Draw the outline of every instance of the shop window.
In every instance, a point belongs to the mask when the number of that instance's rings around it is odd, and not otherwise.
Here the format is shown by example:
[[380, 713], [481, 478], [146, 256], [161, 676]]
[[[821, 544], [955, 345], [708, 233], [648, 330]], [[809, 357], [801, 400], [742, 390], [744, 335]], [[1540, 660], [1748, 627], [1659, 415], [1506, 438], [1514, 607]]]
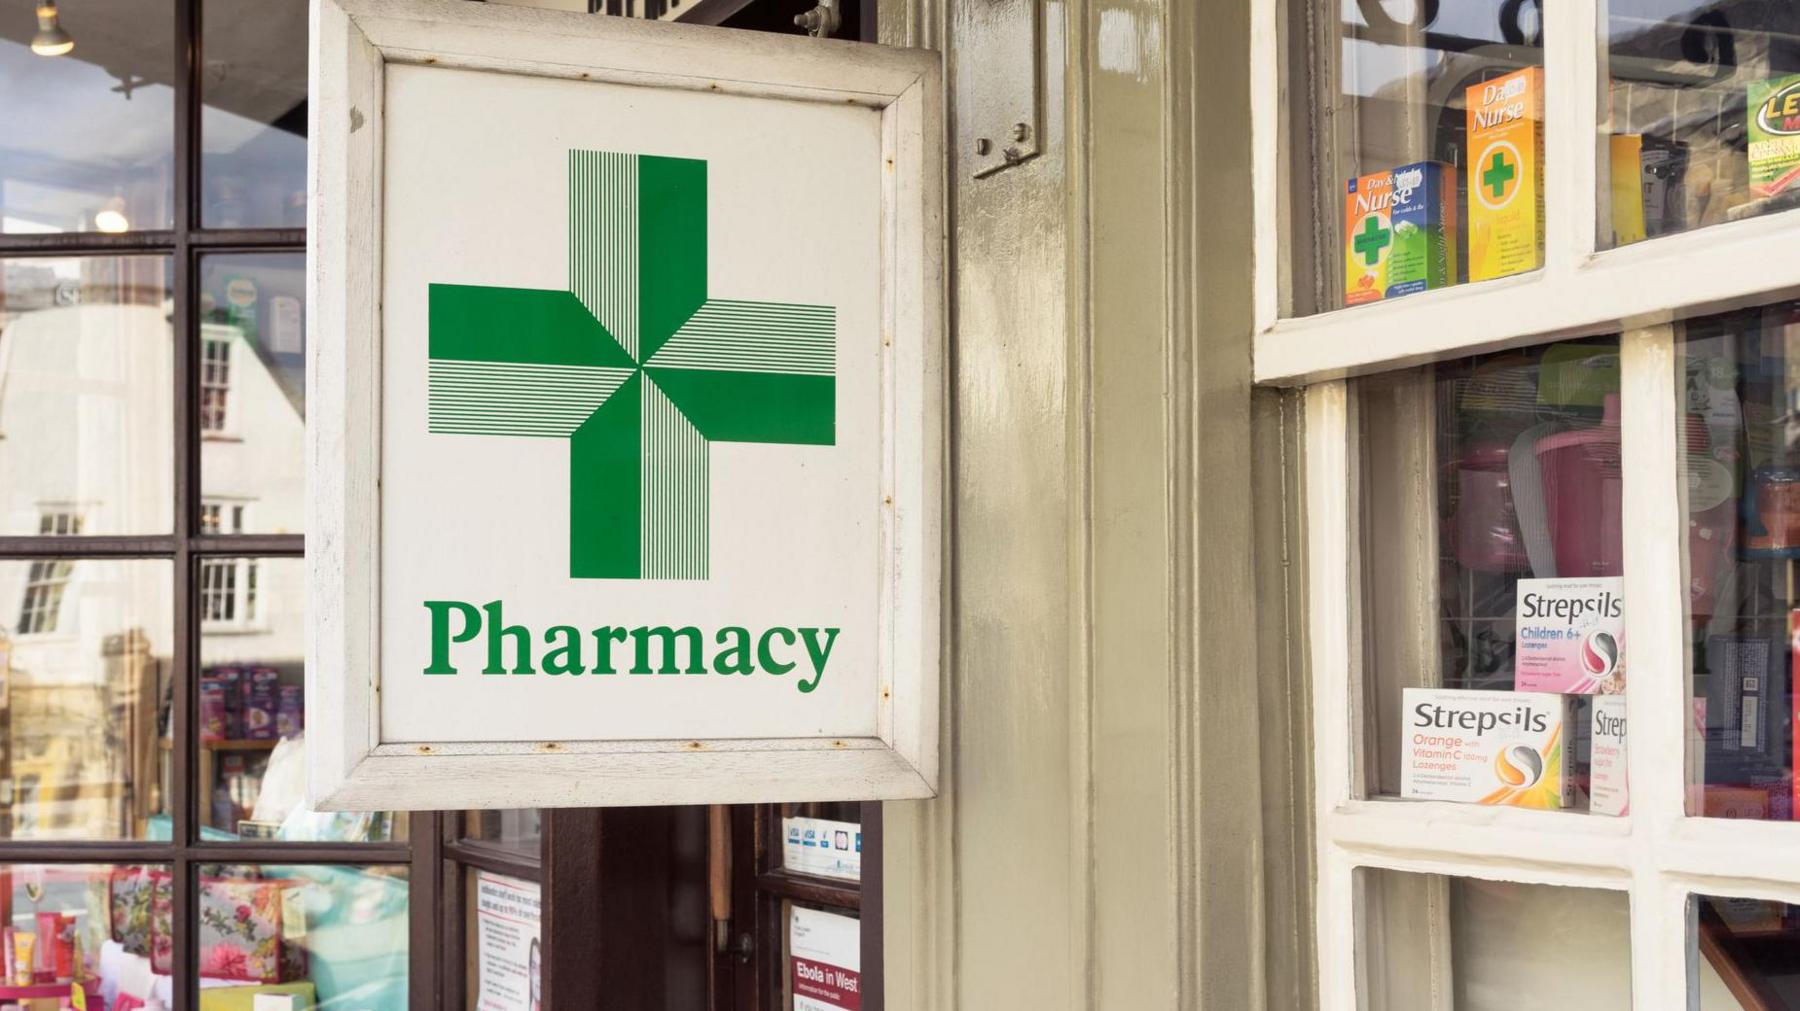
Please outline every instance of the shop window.
[[65, 590], [73, 571], [73, 562], [59, 559], [30, 562], [17, 624], [17, 635], [32, 635], [57, 632], [60, 612]]
[[231, 382], [231, 337], [209, 334], [201, 340], [200, 402], [200, 427], [203, 434], [222, 434], [228, 430]]
[[[1741, 0], [1712, 3], [1399, 4], [1297, 0], [1265, 19], [1264, 90], [1307, 99], [1258, 105], [1260, 248], [1256, 285], [1254, 372], [1260, 384], [1304, 389], [1302, 451], [1316, 808], [1320, 1005], [1429, 1007], [1645, 1004], [1754, 1009], [1792, 1005], [1793, 903], [1800, 903], [1795, 773], [1800, 527], [1790, 533], [1790, 488], [1800, 488], [1797, 309], [1800, 263], [1790, 255], [1800, 210], [1788, 188], [1788, 81], [1798, 73], [1793, 6]], [[1424, 160], [1460, 165], [1456, 205], [1460, 281], [1350, 302], [1348, 182]], [[1532, 252], [1530, 270], [1474, 276], [1482, 196], [1465, 76], [1491, 83], [1541, 67], [1542, 100], [1523, 103], [1543, 206], [1512, 221]], [[1527, 946], [1573, 917], [1592, 957], [1577, 965]], [[1372, 234], [1392, 278], [1394, 209]]]

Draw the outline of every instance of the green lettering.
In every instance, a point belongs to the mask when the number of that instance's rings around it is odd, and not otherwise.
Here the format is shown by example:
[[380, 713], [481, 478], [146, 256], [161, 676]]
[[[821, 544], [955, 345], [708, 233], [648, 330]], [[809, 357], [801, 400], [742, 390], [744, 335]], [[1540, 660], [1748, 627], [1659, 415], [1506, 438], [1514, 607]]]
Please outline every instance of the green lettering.
[[746, 628], [734, 626], [720, 628], [716, 635], [717, 644], [724, 648], [714, 657], [713, 668], [720, 674], [752, 675], [756, 669], [751, 659], [751, 636]]
[[822, 679], [824, 669], [840, 629], [836, 628], [822, 629], [827, 634], [822, 645], [818, 640], [819, 628], [801, 628], [799, 631], [804, 641], [811, 662], [814, 675], [810, 681], [804, 679], [798, 682], [796, 687], [803, 693], [811, 693]]
[[[431, 664], [422, 670], [424, 674], [433, 675], [448, 674], [453, 675], [459, 672], [449, 661], [449, 649], [452, 642], [459, 643], [469, 641], [477, 635], [481, 627], [480, 614], [473, 605], [459, 601], [424, 601], [424, 605], [431, 614]], [[448, 631], [449, 615], [453, 609], [461, 615], [463, 620], [463, 630], [453, 635]]]
[[513, 674], [536, 674], [531, 662], [531, 636], [528, 629], [520, 625], [505, 625], [502, 618], [502, 601], [494, 600], [485, 605], [488, 632], [487, 641], [488, 664], [483, 674], [503, 674], [507, 672], [503, 664], [504, 640], [509, 638], [514, 642], [516, 664], [512, 670]]
[[613, 626], [601, 626], [594, 629], [592, 633], [596, 643], [597, 654], [596, 664], [590, 673], [608, 675], [617, 673], [612, 656], [612, 644], [625, 642], [628, 635], [627, 629]]
[[651, 674], [649, 655], [650, 640], [654, 637], [661, 641], [660, 662], [656, 672], [664, 674], [673, 674], [682, 672], [676, 661], [676, 642], [678, 637], [687, 647], [687, 674], [702, 674], [707, 673], [702, 652], [702, 635], [698, 628], [688, 625], [675, 630], [666, 626], [632, 628], [631, 633], [635, 641], [635, 661], [631, 674]]
[[582, 661], [580, 632], [571, 626], [560, 625], [550, 628], [545, 635], [546, 645], [552, 644], [559, 635], [564, 643], [547, 652], [542, 661], [544, 673], [553, 675], [568, 674], [579, 676], [586, 671]]
[[777, 627], [765, 631], [758, 641], [758, 658], [762, 668], [776, 675], [784, 675], [798, 665], [793, 662], [782, 662], [774, 659], [770, 650], [770, 643], [772, 638], [779, 636], [790, 646], [796, 641], [795, 633], [789, 628]]

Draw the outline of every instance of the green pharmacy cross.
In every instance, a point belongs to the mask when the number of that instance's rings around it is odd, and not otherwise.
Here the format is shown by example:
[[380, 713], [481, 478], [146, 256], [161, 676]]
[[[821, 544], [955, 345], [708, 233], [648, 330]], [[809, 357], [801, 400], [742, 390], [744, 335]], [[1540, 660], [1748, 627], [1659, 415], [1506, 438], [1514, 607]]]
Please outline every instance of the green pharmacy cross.
[[1353, 236], [1353, 249], [1356, 254], [1364, 257], [1366, 264], [1372, 267], [1379, 262], [1381, 251], [1389, 244], [1391, 235], [1390, 230], [1381, 226], [1378, 216], [1372, 214], [1364, 219], [1363, 230]]
[[707, 291], [707, 182], [705, 161], [594, 151], [569, 152], [569, 291], [435, 283], [429, 286], [428, 429], [431, 433], [568, 439], [570, 459], [570, 577], [706, 579], [710, 568], [709, 446], [714, 441], [826, 446], [835, 442], [836, 311], [828, 306], [711, 298]]
[[1503, 196], [1506, 186], [1516, 175], [1516, 169], [1506, 159], [1503, 151], [1496, 151], [1488, 168], [1483, 171], [1481, 176], [1483, 185], [1491, 191], [1492, 199], [1498, 201]]

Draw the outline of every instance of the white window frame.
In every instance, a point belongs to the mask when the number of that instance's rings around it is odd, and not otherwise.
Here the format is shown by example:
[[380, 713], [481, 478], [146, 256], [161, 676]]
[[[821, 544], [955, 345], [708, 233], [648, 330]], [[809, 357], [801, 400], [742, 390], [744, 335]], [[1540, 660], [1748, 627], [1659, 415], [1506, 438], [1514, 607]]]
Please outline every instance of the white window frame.
[[[252, 582], [260, 576], [259, 559], [246, 557], [212, 558], [200, 558], [197, 574], [197, 605], [200, 609], [201, 627], [206, 634], [261, 631], [268, 626], [262, 617], [267, 613], [266, 584], [258, 583], [252, 596]], [[204, 584], [209, 568], [232, 573], [231, 602], [233, 613], [230, 618], [213, 618], [208, 613], [210, 589]]]
[[[199, 352], [200, 357], [197, 388], [200, 400], [200, 416], [197, 423], [202, 438], [232, 438], [236, 431], [236, 416], [234, 390], [234, 380], [239, 363], [237, 346], [243, 334], [237, 328], [216, 324], [207, 324], [202, 327]], [[225, 378], [223, 384], [209, 384], [207, 380], [207, 353], [209, 345], [223, 349]], [[221, 391], [223, 399], [218, 425], [209, 427], [206, 423], [205, 393], [215, 389]]]
[[[1318, 974], [1322, 1011], [1356, 1008], [1365, 983], [1357, 973], [1358, 947], [1370, 943], [1358, 920], [1356, 870], [1363, 868], [1624, 891], [1630, 899], [1632, 990], [1637, 1007], [1668, 1007], [1689, 988], [1695, 963], [1688, 897], [1705, 894], [1800, 903], [1800, 823], [1732, 821], [1687, 815], [1688, 699], [1684, 510], [1677, 454], [1679, 319], [1800, 296], [1800, 210], [1712, 226], [1610, 250], [1597, 249], [1599, 134], [1595, 97], [1603, 55], [1598, 0], [1540, 5], [1545, 22], [1546, 246], [1543, 270], [1300, 318], [1282, 318], [1280, 299], [1286, 252], [1281, 198], [1285, 87], [1283, 2], [1252, 3], [1252, 74], [1255, 327], [1253, 377], [1261, 385], [1305, 387], [1304, 491], [1308, 608], [1307, 645], [1313, 682]], [[1621, 392], [1627, 610], [1630, 815], [1624, 818], [1363, 797], [1363, 647], [1360, 529], [1355, 483], [1355, 389], [1345, 378], [1570, 336], [1621, 332]]]

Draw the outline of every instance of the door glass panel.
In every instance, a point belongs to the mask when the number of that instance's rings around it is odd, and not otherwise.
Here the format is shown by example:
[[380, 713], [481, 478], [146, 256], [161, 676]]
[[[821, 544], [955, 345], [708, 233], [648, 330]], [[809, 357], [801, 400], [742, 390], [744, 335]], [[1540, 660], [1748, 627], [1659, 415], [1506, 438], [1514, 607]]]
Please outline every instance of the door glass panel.
[[0, 561], [0, 753], [0, 838], [27, 840], [155, 838], [168, 823], [171, 656], [174, 639], [170, 602], [173, 567], [165, 560], [44, 559]]
[[202, 259], [197, 431], [201, 444], [202, 513], [198, 522], [203, 533], [298, 533], [304, 529], [305, 340], [304, 333], [304, 254], [296, 253], [210, 255]]
[[1618, 342], [1611, 338], [1557, 343], [1358, 380], [1365, 656], [1367, 792], [1433, 800], [1624, 814], [1624, 622]]
[[207, 228], [304, 227], [306, 210], [307, 4], [302, 0], [208, 0], [202, 7], [204, 16], [202, 86], [202, 226]]
[[1690, 532], [1683, 555], [1689, 585], [1691, 721], [1688, 736], [1689, 814], [1713, 817], [1788, 820], [1794, 813], [1794, 644], [1800, 633], [1800, 393], [1800, 302], [1784, 303], [1687, 322], [1678, 360], [1684, 443], [1678, 456]]
[[173, 4], [166, 0], [135, 2], [95, 2], [58, 4], [56, 17], [74, 46], [61, 56], [35, 54], [29, 44], [39, 27], [28, 4], [9, 5], [0, 37], [0, 184], [0, 233], [105, 232], [171, 228], [173, 221], [174, 76], [177, 67]]
[[5, 961], [12, 971], [0, 982], [0, 993], [16, 998], [28, 986], [47, 1000], [31, 1006], [56, 1006], [56, 998], [70, 997], [73, 984], [81, 986], [91, 1008], [97, 995], [110, 1007], [116, 1006], [126, 963], [148, 964], [157, 943], [169, 940], [155, 934], [152, 911], [159, 884], [166, 896], [170, 874], [165, 866], [49, 865], [0, 864], [0, 920], [10, 929], [14, 947]]
[[1375, 0], [1291, 0], [1290, 26], [1314, 26], [1324, 37], [1305, 47], [1323, 55], [1295, 76], [1297, 101], [1288, 102], [1287, 163], [1296, 187], [1283, 194], [1298, 230], [1292, 237], [1287, 300], [1296, 316], [1530, 271], [1541, 268], [1544, 244], [1542, 23], [1539, 4], [1500, 0], [1446, 3]]
[[473, 1011], [502, 1008], [537, 1009], [540, 1005], [542, 984], [541, 891], [538, 883], [469, 867], [463, 871], [469, 910], [465, 925], [467, 1009]]
[[[1629, 904], [1625, 892], [1583, 888], [1567, 888], [1362, 868], [1355, 873], [1360, 926], [1356, 939], [1364, 1011], [1396, 1011], [1449, 1006], [1461, 1011], [1516, 1011], [1523, 1008], [1631, 1008]], [[1446, 1002], [1436, 989], [1445, 978], [1452, 981], [1454, 1000]]]
[[1800, 206], [1800, 5], [1762, 0], [1612, 0], [1604, 5], [1598, 191], [1600, 245], [1609, 247]]
[[515, 809], [511, 810], [472, 810], [463, 813], [463, 838], [515, 852], [533, 859], [539, 858], [542, 837], [541, 814], [537, 809]]
[[19, 258], [0, 261], [0, 531], [6, 534], [165, 534], [171, 529], [173, 466], [173, 335], [168, 261], [164, 257]]
[[390, 812], [329, 812], [313, 810], [305, 797], [306, 723], [304, 676], [305, 564], [301, 558], [203, 557], [196, 561], [195, 602], [200, 633], [201, 672], [198, 680], [199, 756], [195, 767], [204, 838], [212, 841], [263, 840], [303, 842], [366, 842], [405, 838], [407, 820]]

